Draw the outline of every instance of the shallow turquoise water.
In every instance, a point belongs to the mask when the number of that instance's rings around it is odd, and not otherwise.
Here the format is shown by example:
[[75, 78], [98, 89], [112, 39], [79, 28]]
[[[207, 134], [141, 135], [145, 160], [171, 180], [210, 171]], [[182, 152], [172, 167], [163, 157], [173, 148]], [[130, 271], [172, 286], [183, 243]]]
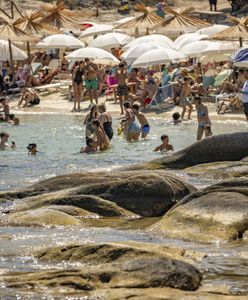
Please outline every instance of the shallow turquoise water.
[[[78, 153], [79, 149], [85, 145], [84, 136], [83, 116], [78, 115], [36, 114], [20, 115], [21, 122], [21, 126], [17, 127], [1, 124], [0, 130], [6, 130], [10, 135], [10, 141], [14, 140], [18, 146], [16, 150], [0, 151], [0, 190], [6, 190], [29, 185], [40, 180], [49, 178], [56, 175], [84, 171], [93, 171], [103, 169], [109, 169], [134, 163], [150, 160], [161, 156], [162, 154], [151, 151], [160, 143], [160, 135], [164, 133], [168, 134], [175, 150], [179, 150], [195, 142], [197, 125], [195, 121], [186, 122], [179, 126], [168, 126], [162, 125], [166, 120], [155, 118], [149, 120], [152, 127], [149, 137], [136, 143], [128, 143], [120, 136], [115, 135], [111, 147], [107, 152], [90, 155]], [[213, 122], [213, 134], [228, 133], [239, 131], [248, 131], [248, 126], [246, 122], [238, 121], [228, 121], [224, 122]], [[37, 143], [40, 153], [36, 156], [28, 156], [26, 146], [33, 142]], [[114, 128], [116, 132], [119, 123], [119, 119], [114, 119]]]

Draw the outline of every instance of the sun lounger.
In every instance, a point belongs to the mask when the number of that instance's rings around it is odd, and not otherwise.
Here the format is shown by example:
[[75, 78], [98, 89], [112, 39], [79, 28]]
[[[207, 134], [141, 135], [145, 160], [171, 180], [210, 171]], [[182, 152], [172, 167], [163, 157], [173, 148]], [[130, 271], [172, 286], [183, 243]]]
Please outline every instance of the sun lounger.
[[34, 87], [33, 88], [33, 89], [38, 91], [42, 91], [54, 88], [56, 89], [60, 88], [61, 84], [59, 83], [52, 83], [50, 84], [42, 85]]
[[162, 87], [158, 87], [157, 91], [149, 105], [148, 108], [161, 108], [161, 105], [167, 102], [166, 100], [171, 98], [173, 94], [172, 88], [172, 84], [168, 84], [168, 85]]

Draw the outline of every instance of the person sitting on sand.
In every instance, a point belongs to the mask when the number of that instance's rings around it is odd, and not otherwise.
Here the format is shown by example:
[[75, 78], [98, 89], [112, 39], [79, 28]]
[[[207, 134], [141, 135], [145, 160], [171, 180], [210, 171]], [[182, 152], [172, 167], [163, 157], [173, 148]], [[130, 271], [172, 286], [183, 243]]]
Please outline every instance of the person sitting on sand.
[[11, 149], [15, 148], [15, 142], [12, 141], [11, 145], [8, 144], [9, 135], [8, 133], [3, 131], [3, 132], [0, 133], [0, 150], [4, 150], [8, 148], [13, 148]]
[[81, 147], [80, 153], [85, 153], [89, 154], [92, 153], [96, 153], [97, 151], [97, 145], [96, 141], [92, 138], [87, 138], [86, 141], [86, 146], [82, 148]]
[[28, 105], [32, 106], [37, 105], [40, 103], [40, 99], [39, 96], [35, 90], [31, 88], [27, 88], [23, 87], [22, 89], [21, 87], [21, 97], [18, 103], [18, 107], [20, 107], [23, 101], [24, 102], [23, 107], [23, 108], [28, 106]]
[[19, 125], [20, 123], [20, 122], [19, 118], [15, 117], [15, 115], [13, 114], [9, 114], [9, 119], [8, 123], [10, 123], [15, 126]]
[[129, 102], [125, 102], [123, 106], [124, 106], [125, 114], [125, 120], [126, 120], [123, 125], [124, 127], [123, 132], [126, 133], [126, 138], [128, 142], [134, 141], [138, 141], [140, 134], [140, 128], [137, 123], [135, 119], [135, 115], [133, 111]]
[[94, 120], [92, 123], [92, 125], [95, 131], [95, 135], [97, 139], [96, 143], [99, 148], [100, 151], [104, 151], [108, 149], [109, 147], [109, 139], [104, 130], [101, 126], [99, 121], [98, 120]]
[[34, 86], [40, 86], [44, 84], [50, 84], [54, 77], [58, 74], [58, 70], [49, 70], [49, 68], [45, 67], [44, 66], [41, 70], [41, 73], [39, 77], [37, 77], [31, 74], [27, 76], [27, 77], [26, 81], [25, 86], [29, 87]]
[[138, 104], [134, 104], [133, 106], [132, 104], [132, 109], [141, 126], [141, 137], [144, 138], [147, 136], [150, 131], [150, 126], [147, 119], [144, 114], [139, 111], [139, 106]]
[[7, 102], [6, 98], [0, 98], [0, 112], [4, 114], [5, 115], [1, 118], [2, 120], [3, 121], [8, 122], [9, 118], [9, 115], [10, 111], [9, 106]]
[[156, 147], [153, 151], [158, 152], [156, 151], [166, 152], [173, 151], [174, 149], [172, 145], [170, 144], [169, 143], [169, 139], [168, 135], [164, 134], [161, 137], [162, 144]]

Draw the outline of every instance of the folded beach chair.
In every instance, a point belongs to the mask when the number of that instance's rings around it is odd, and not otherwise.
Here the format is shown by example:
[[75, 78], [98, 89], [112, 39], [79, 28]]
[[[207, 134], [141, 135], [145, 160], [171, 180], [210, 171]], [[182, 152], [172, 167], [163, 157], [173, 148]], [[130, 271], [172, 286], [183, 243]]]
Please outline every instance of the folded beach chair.
[[149, 105], [148, 108], [161, 108], [162, 104], [168, 103], [168, 101], [173, 95], [172, 84], [170, 84], [160, 87], [158, 87], [157, 91]]

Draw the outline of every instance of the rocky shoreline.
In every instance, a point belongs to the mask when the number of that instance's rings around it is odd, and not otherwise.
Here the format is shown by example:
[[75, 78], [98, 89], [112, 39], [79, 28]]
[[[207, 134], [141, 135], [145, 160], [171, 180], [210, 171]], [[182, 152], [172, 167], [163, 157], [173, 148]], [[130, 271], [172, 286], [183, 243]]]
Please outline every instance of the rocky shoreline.
[[[0, 226], [72, 226], [76, 228], [91, 226], [91, 221], [98, 222], [103, 226], [118, 224], [118, 228], [123, 229], [127, 223], [132, 224], [140, 220], [142, 230], [158, 236], [181, 240], [187, 240], [199, 243], [227, 243], [237, 240], [248, 241], [248, 162], [248, 132], [217, 136], [206, 139], [168, 157], [113, 172], [83, 173], [58, 176], [36, 184], [28, 188], [16, 191], [0, 192], [0, 203], [11, 204], [2, 209]], [[79, 264], [76, 268], [19, 273], [7, 273], [0, 276], [7, 288], [40, 293], [46, 289], [59, 293], [67, 294], [80, 292], [94, 299], [163, 299], [169, 295], [167, 299], [176, 299], [181, 290], [191, 292], [184, 292], [184, 299], [218, 299], [218, 292], [211, 298], [211, 294], [202, 291], [201, 283], [202, 274], [194, 265], [195, 257], [187, 257], [183, 249], [145, 243], [125, 242], [121, 243], [71, 244], [31, 251], [32, 255], [39, 261], [49, 263], [73, 262]], [[186, 168], [185, 172], [199, 176], [212, 175], [226, 179], [204, 189], [198, 190], [169, 172], [168, 168]], [[97, 291], [101, 298], [93, 298]], [[230, 295], [225, 299], [233, 299]]]

